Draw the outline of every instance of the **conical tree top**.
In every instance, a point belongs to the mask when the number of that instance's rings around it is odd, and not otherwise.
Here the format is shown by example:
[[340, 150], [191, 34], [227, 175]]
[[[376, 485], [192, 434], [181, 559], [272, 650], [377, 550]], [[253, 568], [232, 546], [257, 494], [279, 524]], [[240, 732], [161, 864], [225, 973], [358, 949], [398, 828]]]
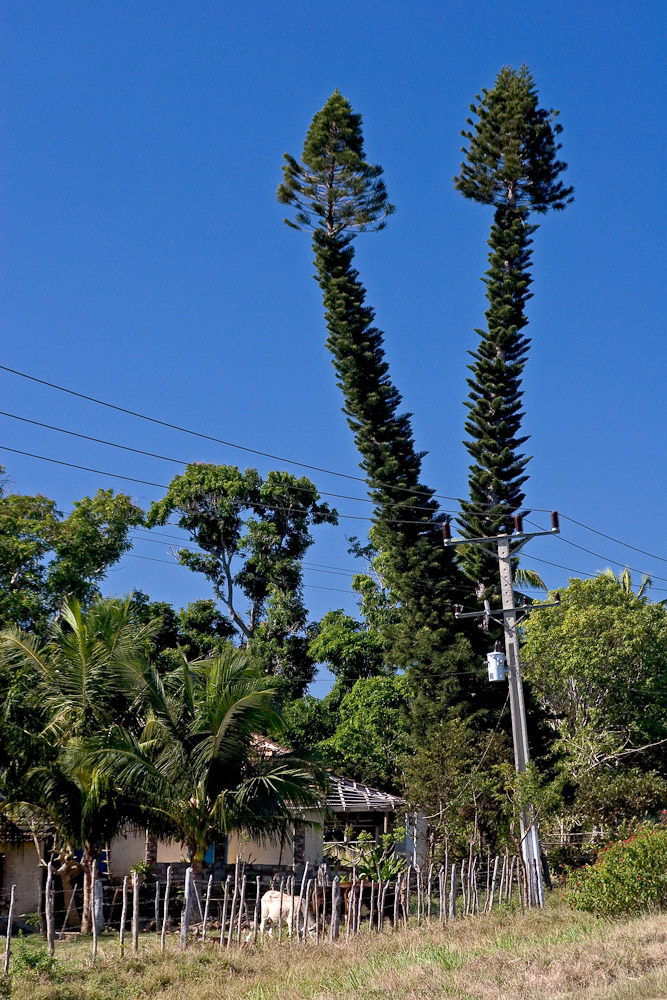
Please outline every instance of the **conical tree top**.
[[471, 128], [460, 133], [470, 142], [468, 148], [461, 147], [467, 159], [461, 166], [461, 172], [454, 180], [455, 187], [465, 196], [486, 204], [544, 212], [550, 208], [562, 209], [573, 200], [573, 188], [564, 186], [557, 176], [568, 167], [556, 155], [561, 146], [556, 140], [563, 127], [555, 122], [558, 111], [539, 108], [537, 92], [532, 75], [525, 64], [519, 72], [510, 67], [502, 67], [492, 90], [484, 89], [469, 108], [478, 119], [467, 118], [466, 123]]
[[301, 162], [285, 153], [283, 169], [284, 180], [277, 190], [278, 201], [296, 208], [294, 220], [285, 219], [286, 224], [294, 228], [324, 232], [328, 237], [344, 233], [350, 237], [359, 232], [384, 228], [386, 217], [396, 210], [388, 201], [381, 166], [368, 163], [364, 157], [361, 115], [354, 113], [348, 100], [336, 89], [324, 106], [313, 118], [304, 143]]

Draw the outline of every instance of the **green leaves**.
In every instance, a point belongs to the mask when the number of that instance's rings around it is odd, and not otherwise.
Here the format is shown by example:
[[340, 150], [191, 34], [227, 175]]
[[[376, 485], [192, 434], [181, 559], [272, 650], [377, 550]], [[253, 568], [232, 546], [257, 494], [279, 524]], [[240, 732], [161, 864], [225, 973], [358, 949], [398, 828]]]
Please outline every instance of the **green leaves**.
[[304, 142], [301, 164], [289, 154], [284, 155], [283, 182], [278, 189], [278, 201], [295, 209], [294, 220], [285, 219], [286, 224], [296, 229], [321, 230], [331, 237], [341, 234], [351, 235], [369, 230], [378, 230], [384, 227], [386, 218], [396, 210], [388, 201], [380, 166], [369, 164], [364, 158], [361, 116], [352, 112], [349, 102], [336, 90], [313, 119]]
[[166, 497], [152, 505], [145, 520], [148, 526], [163, 524], [176, 513], [179, 525], [189, 532], [200, 551], [181, 549], [178, 554], [180, 564], [202, 574], [211, 582], [216, 598], [226, 606], [233, 632], [245, 643], [266, 672], [283, 676], [285, 691], [297, 698], [312, 678], [313, 662], [307, 655], [307, 614], [302, 595], [302, 559], [312, 543], [310, 526], [337, 523], [337, 513], [321, 500], [311, 480], [280, 471], [271, 471], [263, 479], [255, 469], [239, 470], [236, 466], [193, 464], [171, 482]]
[[518, 71], [506, 66], [501, 70], [492, 89], [483, 91], [469, 107], [478, 120], [469, 118], [465, 121], [471, 128], [460, 133], [470, 144], [463, 151], [466, 155], [460, 175], [454, 178], [455, 187], [466, 197], [498, 207], [524, 208], [542, 213], [550, 208], [562, 209], [573, 200], [571, 187], [567, 187], [557, 178], [568, 166], [555, 157], [561, 146], [556, 140], [563, 128], [558, 124], [554, 124], [558, 111], [539, 109], [537, 93], [532, 75], [525, 65]]

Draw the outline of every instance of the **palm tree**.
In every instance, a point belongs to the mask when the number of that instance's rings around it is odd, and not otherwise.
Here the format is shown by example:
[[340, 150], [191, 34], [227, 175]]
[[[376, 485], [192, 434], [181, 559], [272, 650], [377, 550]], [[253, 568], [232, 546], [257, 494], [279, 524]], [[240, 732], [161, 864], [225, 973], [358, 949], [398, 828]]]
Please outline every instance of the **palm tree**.
[[[0, 649], [5, 669], [12, 679], [4, 706], [4, 725], [13, 759], [2, 771], [3, 812], [30, 829], [50, 832], [68, 905], [72, 876], [84, 870], [83, 931], [89, 930], [91, 876], [100, 848], [129, 822], [140, 822], [143, 816], [135, 798], [122, 792], [99, 770], [90, 766], [81, 752], [88, 740], [109, 741], [117, 725], [137, 728], [137, 698], [132, 680], [155, 628], [154, 623], [139, 624], [129, 598], [122, 600], [98, 600], [85, 613], [75, 599], [65, 602], [60, 619], [52, 628], [49, 640], [44, 645], [31, 635], [15, 628], [0, 632]], [[83, 852], [80, 862], [76, 858], [77, 850]]]
[[145, 725], [139, 736], [127, 729], [117, 728], [112, 739], [102, 746], [89, 745], [86, 760], [127, 794], [132, 793], [150, 818], [184, 843], [191, 864], [199, 870], [209, 844], [233, 831], [245, 830], [253, 838], [279, 839], [299, 810], [320, 806], [323, 777], [308, 764], [286, 753], [274, 757], [263, 752], [258, 734], [279, 728], [282, 721], [274, 705], [279, 680], [260, 674], [245, 651], [229, 646], [210, 659], [182, 663], [164, 680], [153, 667], [136, 672], [136, 682], [148, 713]]

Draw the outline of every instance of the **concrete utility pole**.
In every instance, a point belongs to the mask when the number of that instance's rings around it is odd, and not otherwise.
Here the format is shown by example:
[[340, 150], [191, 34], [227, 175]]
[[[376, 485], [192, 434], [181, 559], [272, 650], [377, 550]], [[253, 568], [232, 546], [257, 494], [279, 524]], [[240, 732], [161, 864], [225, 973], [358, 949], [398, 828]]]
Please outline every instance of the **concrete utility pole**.
[[[519, 653], [519, 643], [517, 631], [518, 615], [559, 605], [560, 599], [556, 600], [555, 604], [515, 607], [511, 561], [512, 555], [516, 554], [530, 538], [559, 533], [558, 513], [552, 511], [552, 530], [524, 533], [521, 516], [514, 517], [515, 530], [512, 536], [506, 533], [491, 537], [467, 539], [452, 539], [449, 524], [443, 524], [443, 541], [446, 546], [461, 544], [475, 544], [489, 551], [494, 542], [499, 564], [502, 604], [502, 609], [493, 612], [485, 601], [485, 610], [468, 613], [463, 613], [459, 607], [455, 609], [455, 618], [490, 617], [503, 625], [507, 665], [515, 767], [518, 773], [526, 772], [530, 760], [523, 689]], [[526, 868], [529, 898], [529, 906], [544, 906], [544, 899], [538, 830], [533, 806], [529, 805], [520, 817], [522, 854]]]

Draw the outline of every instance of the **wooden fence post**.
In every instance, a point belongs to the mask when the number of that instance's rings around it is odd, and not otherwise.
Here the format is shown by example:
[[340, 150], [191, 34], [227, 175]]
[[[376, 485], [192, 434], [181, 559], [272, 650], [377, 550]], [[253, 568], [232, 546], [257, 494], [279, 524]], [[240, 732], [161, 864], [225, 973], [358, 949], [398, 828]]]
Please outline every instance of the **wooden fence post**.
[[184, 899], [181, 917], [180, 938], [180, 945], [181, 949], [185, 949], [187, 945], [190, 923], [192, 900], [193, 869], [190, 865], [186, 870], [185, 876]]
[[225, 938], [228, 904], [229, 890], [231, 875], [227, 874], [224, 887], [223, 904], [220, 935], [219, 944], [220, 948], [223, 948], [225, 944]]
[[[284, 875], [280, 881], [279, 914], [278, 940], [281, 944], [282, 940], [283, 920], [282, 920], [285, 883]], [[289, 932], [291, 936], [292, 912], [290, 909], [290, 915], [289, 922], [290, 928]], [[263, 932], [262, 934], [262, 941], [263, 939]]]
[[227, 950], [231, 947], [235, 917], [236, 904], [238, 896], [238, 882], [239, 864], [238, 857], [235, 865], [234, 886], [230, 916], [229, 933], [227, 939]]
[[123, 880], [122, 899], [121, 915], [119, 933], [120, 958], [124, 958], [124, 946], [127, 915], [128, 895], [128, 876], [124, 876]]
[[427, 904], [426, 917], [430, 923], [431, 913], [432, 889], [433, 864], [432, 862], [429, 866], [427, 885]]
[[369, 931], [372, 931], [373, 927], [374, 910], [375, 896], [375, 881], [371, 878], [371, 893], [369, 913]]
[[406, 913], [406, 926], [408, 925], [410, 908], [410, 884], [411, 880], [412, 866], [408, 865], [406, 876], [406, 881], [405, 885], [406, 889], [406, 901], [405, 905]]
[[[299, 929], [299, 924], [302, 916], [301, 909], [308, 870], [310, 861], [306, 860], [302, 877], [301, 882], [298, 904], [296, 921], [297, 937], [297, 942], [300, 936]], [[304, 923], [303, 936], [305, 939], [305, 925]]]
[[168, 914], [170, 891], [172, 879], [172, 867], [168, 865], [166, 876], [166, 881], [163, 911], [163, 917], [160, 946], [162, 952], [164, 951]]
[[243, 873], [241, 881], [241, 887], [239, 903], [239, 907], [237, 925], [237, 943], [240, 947], [241, 939], [241, 927], [245, 900], [246, 880], [246, 875]]
[[261, 895], [261, 876], [258, 875], [256, 879], [256, 897], [254, 910], [253, 933], [253, 944], [256, 944], [260, 919]]
[[457, 867], [455, 863], [451, 866], [451, 876], [450, 889], [448, 920], [454, 921], [456, 917], [457, 876]]
[[393, 916], [393, 930], [396, 931], [398, 926], [399, 900], [401, 884], [401, 876], [398, 874], [395, 885], [395, 894]]
[[[494, 861], [493, 872], [490, 883], [490, 889], [487, 888], [487, 898], [485, 906], [485, 912], [490, 913], [492, 910], [495, 896], [496, 884], [499, 860], [499, 858], [496, 854]], [[487, 879], [487, 885], [488, 887], [488, 877]], [[489, 868], [490, 866], [490, 860], [489, 862]]]
[[206, 932], [210, 906], [210, 901], [213, 882], [213, 875], [211, 874], [208, 880], [206, 896], [202, 932], [202, 941], [206, 939]]
[[15, 897], [16, 885], [11, 885], [9, 911], [7, 921], [6, 942], [4, 962], [4, 977], [8, 977], [9, 969], [11, 942]]
[[96, 960], [98, 947], [98, 916], [96, 902], [96, 898], [98, 893], [97, 862], [94, 858], [91, 870], [91, 881], [90, 892], [92, 924], [92, 963], [94, 964]]
[[332, 883], [332, 906], [330, 930], [330, 941], [338, 940], [339, 936], [340, 920], [340, 880], [338, 876], [335, 876]]
[[53, 864], [50, 860], [47, 867], [47, 876], [45, 892], [45, 911], [47, 931], [47, 949], [49, 956], [53, 956], [55, 948], [55, 920], [53, 890]]
[[132, 918], [132, 950], [134, 955], [138, 955], [139, 945], [139, 875], [135, 870], [132, 874], [133, 901]]
[[159, 879], [156, 878], [155, 891], [154, 914], [156, 936], [160, 934], [160, 886]]

